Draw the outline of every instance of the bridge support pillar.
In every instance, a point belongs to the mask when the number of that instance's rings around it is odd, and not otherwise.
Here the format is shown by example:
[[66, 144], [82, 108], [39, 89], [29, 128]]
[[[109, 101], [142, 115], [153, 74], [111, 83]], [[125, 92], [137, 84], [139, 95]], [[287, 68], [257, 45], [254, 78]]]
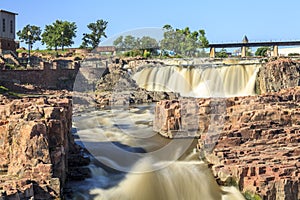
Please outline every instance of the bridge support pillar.
[[241, 57], [246, 57], [247, 55], [247, 51], [246, 46], [242, 46], [241, 51]]
[[279, 55], [278, 51], [278, 47], [279, 46], [275, 45], [273, 47], [273, 55], [274, 57], [278, 57]]
[[216, 48], [212, 47], [210, 49], [210, 58], [215, 58], [215, 49]]

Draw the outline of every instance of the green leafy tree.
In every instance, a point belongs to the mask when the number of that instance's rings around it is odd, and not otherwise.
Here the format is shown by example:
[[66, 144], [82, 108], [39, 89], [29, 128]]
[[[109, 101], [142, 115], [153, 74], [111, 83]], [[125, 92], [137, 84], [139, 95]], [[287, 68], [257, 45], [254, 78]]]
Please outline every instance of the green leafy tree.
[[41, 40], [41, 32], [42, 32], [40, 27], [33, 25], [27, 24], [23, 29], [18, 31], [17, 34], [17, 35], [21, 41], [21, 42], [25, 42], [25, 44], [28, 44], [31, 49], [32, 47], [32, 45], [36, 42]]
[[178, 54], [180, 54], [186, 56], [194, 56], [199, 55], [199, 48], [204, 48], [208, 46], [208, 41], [205, 35], [205, 31], [204, 30], [196, 31], [191, 31], [189, 27], [187, 27], [183, 29], [175, 29], [174, 31], [173, 27], [169, 25], [165, 25], [163, 28], [164, 28], [164, 37], [160, 44], [162, 49], [165, 50], [169, 50], [173, 51]]
[[201, 43], [201, 47], [203, 48], [207, 48], [209, 46], [209, 42], [206, 37], [205, 35], [205, 33], [206, 35], [205, 30], [201, 29], [202, 30], [199, 30], [200, 35], [199, 39]]
[[141, 38], [137, 38], [131, 35], [128, 35], [124, 37], [122, 36], [119, 37], [113, 42], [114, 46], [123, 50], [127, 50], [128, 51], [123, 54], [126, 56], [138, 56], [138, 55], [146, 57], [150, 57], [154, 52], [153, 50], [158, 49], [158, 43], [155, 39], [148, 36], [144, 36]]
[[228, 56], [226, 49], [222, 48], [224, 49], [221, 49], [221, 51], [216, 53], [216, 57], [221, 58], [227, 58]]
[[248, 47], [246, 49], [246, 56], [249, 57], [253, 56], [252, 49]]
[[167, 24], [165, 25], [164, 25], [163, 29], [168, 30], [172, 30], [173, 29], [171, 25]]
[[125, 35], [124, 42], [124, 48], [130, 50], [134, 49], [138, 49], [137, 39], [131, 35], [127, 35], [126, 37]]
[[255, 55], [256, 56], [261, 56], [263, 57], [267, 56], [267, 52], [271, 50], [271, 48], [269, 47], [260, 47], [256, 50]]
[[157, 40], [148, 36], [143, 36], [140, 40], [138, 37], [137, 41], [139, 50], [140, 49], [145, 50], [151, 50], [157, 48], [158, 48], [158, 42], [156, 41]]
[[84, 33], [83, 36], [82, 40], [83, 40], [81, 47], [85, 48], [89, 46], [89, 45], [93, 48], [95, 48], [100, 44], [102, 36], [103, 37], [107, 37], [105, 33], [105, 30], [107, 27], [108, 22], [101, 19], [102, 20], [97, 20], [96, 23], [91, 23], [86, 26], [91, 30], [91, 33]]
[[114, 39], [113, 45], [118, 48], [125, 48], [124, 41], [123, 40], [123, 36], [119, 36], [115, 41]]
[[77, 27], [75, 23], [76, 22], [70, 22], [66, 21], [56, 20], [53, 24], [49, 25], [46, 25], [45, 29], [42, 35], [42, 43], [47, 45], [47, 48], [50, 49], [55, 48], [56, 51], [60, 46], [63, 49], [64, 46], [70, 46], [75, 43], [74, 42], [73, 40], [76, 36], [76, 31]]

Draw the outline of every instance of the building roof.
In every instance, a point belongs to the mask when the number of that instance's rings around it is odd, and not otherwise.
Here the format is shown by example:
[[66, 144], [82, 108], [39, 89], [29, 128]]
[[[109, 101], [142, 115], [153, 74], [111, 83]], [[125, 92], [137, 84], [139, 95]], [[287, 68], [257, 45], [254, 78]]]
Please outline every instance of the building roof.
[[14, 15], [18, 15], [18, 13], [14, 13], [9, 11], [3, 10], [0, 9], [0, 12], [4, 12], [5, 13]]

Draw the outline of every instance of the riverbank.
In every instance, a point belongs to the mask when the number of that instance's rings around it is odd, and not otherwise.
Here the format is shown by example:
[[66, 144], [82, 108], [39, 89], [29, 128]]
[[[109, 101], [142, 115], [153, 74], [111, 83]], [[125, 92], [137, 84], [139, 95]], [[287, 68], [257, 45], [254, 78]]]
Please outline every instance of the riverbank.
[[[300, 86], [295, 88], [285, 89], [279, 92], [267, 93], [263, 95], [242, 97], [209, 99], [184, 99], [180, 101], [162, 101], [157, 104], [154, 125], [155, 130], [159, 132], [164, 136], [175, 138], [190, 137], [199, 137], [198, 148], [201, 153], [202, 158], [210, 165], [215, 177], [221, 185], [235, 185], [242, 191], [257, 194], [264, 199], [282, 199], [297, 200], [300, 196], [299, 190], [300, 186], [299, 182], [300, 176], [299, 166], [300, 152], [300, 127], [299, 123], [300, 119]], [[193, 116], [193, 121], [189, 115]]]
[[68, 179], [72, 178], [72, 169], [84, 164], [88, 164], [88, 159], [81, 154], [82, 149], [74, 143], [74, 139], [72, 135], [72, 102], [70, 97], [63, 94], [56, 93], [56, 96], [25, 97], [19, 98], [12, 96], [6, 96], [0, 95], [0, 146], [1, 144], [0, 155], [1, 159], [0, 164], [0, 197], [7, 199], [28, 199], [32, 198], [39, 199], [59, 199], [62, 194], [62, 189]]

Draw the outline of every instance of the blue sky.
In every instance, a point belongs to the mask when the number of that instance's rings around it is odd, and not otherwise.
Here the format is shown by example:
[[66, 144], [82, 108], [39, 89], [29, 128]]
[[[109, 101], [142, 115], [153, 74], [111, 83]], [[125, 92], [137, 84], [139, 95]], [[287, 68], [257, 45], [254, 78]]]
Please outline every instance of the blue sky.
[[[186, 1], [154, 0], [143, 1], [139, 0], [91, 0], [81, 1], [59, 0], [44, 1], [32, 0], [0, 0], [0, 9], [6, 10], [18, 13], [17, 20], [17, 30], [22, 29], [25, 25], [29, 24], [38, 26], [44, 29], [45, 25], [52, 24], [56, 19], [75, 22], [77, 26], [77, 35], [74, 47], [80, 46], [83, 33], [89, 32], [86, 25], [99, 19], [108, 20], [108, 26], [106, 32], [108, 38], [125, 31], [148, 27], [154, 27], [159, 28], [166, 24], [170, 24], [175, 28], [183, 28], [187, 26], [192, 30], [205, 29], [209, 43], [220, 42], [226, 42], [241, 41], [246, 34], [250, 41], [291, 40], [300, 40], [300, 31], [299, 16], [300, 0], [273, 1], [269, 0], [253, 0], [249, 1], [233, 0], [184, 0]], [[37, 43], [34, 47], [46, 48]]]

